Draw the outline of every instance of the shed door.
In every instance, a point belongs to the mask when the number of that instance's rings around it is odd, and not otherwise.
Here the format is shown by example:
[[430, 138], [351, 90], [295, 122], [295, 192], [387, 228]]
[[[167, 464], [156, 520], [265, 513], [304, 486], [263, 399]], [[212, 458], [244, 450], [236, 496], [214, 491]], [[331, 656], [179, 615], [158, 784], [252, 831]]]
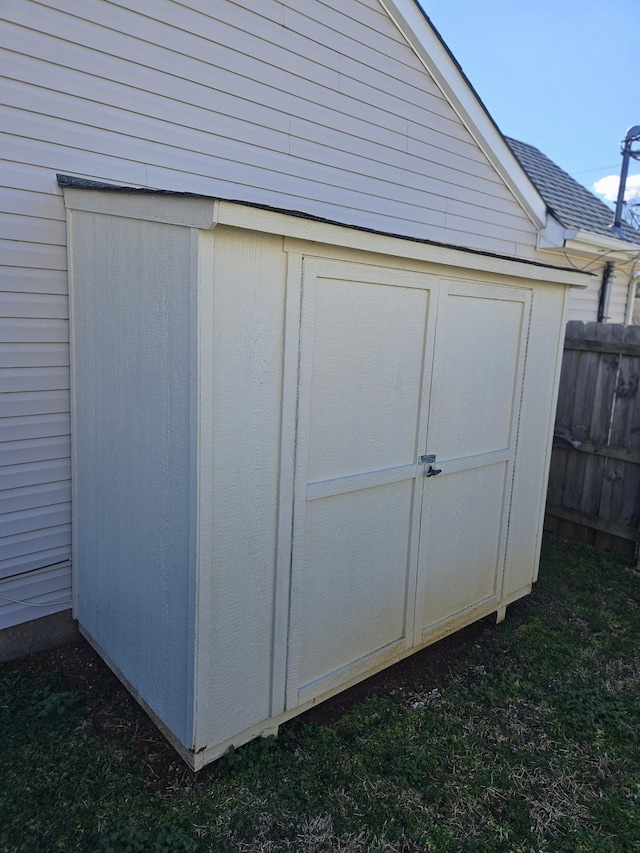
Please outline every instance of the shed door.
[[423, 468], [416, 463], [424, 440], [434, 332], [433, 277], [400, 270], [335, 261], [306, 259], [304, 264], [300, 350], [298, 418], [294, 494], [294, 532], [287, 704], [290, 708], [346, 682], [355, 671], [381, 666], [402, 656], [413, 643], [414, 611]]
[[[499, 606], [530, 307], [529, 289], [441, 280], [425, 274], [364, 265], [308, 259], [304, 266], [300, 348], [289, 657], [287, 672], [287, 706], [294, 707], [404, 656], [411, 646], [423, 643], [425, 631], [447, 633], [472, 609], [487, 612]], [[436, 453], [438, 476], [427, 477], [419, 456]]]
[[421, 643], [424, 633], [464, 615], [471, 607], [491, 612], [500, 602], [509, 512], [531, 304], [530, 289], [441, 280], [428, 436], [428, 452], [437, 454], [438, 475], [424, 478], [423, 511], [420, 545], [418, 591], [416, 613], [416, 644]]

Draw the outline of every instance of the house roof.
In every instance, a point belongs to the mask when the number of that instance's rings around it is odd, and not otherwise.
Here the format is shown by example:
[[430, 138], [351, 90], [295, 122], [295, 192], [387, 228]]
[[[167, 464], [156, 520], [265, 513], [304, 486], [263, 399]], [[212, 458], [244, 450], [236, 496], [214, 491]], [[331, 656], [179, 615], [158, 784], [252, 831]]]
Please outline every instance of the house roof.
[[[606, 204], [557, 165], [538, 149], [531, 145], [511, 138], [505, 137], [514, 154], [545, 202], [550, 212], [564, 227], [588, 232], [605, 237], [615, 237], [611, 230], [613, 219], [613, 212]], [[622, 230], [626, 238], [633, 243], [640, 244], [640, 233], [627, 223], [622, 223]]]

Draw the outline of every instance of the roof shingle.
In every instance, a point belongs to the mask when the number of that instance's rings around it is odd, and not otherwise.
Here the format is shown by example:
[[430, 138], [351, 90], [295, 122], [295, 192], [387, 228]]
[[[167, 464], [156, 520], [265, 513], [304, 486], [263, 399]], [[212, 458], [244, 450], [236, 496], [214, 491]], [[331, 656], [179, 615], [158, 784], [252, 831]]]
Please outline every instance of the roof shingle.
[[[540, 194], [553, 216], [566, 228], [575, 228], [603, 236], [615, 237], [610, 228], [613, 221], [613, 211], [595, 195], [578, 182], [535, 147], [505, 136], [506, 140], [520, 164]], [[640, 232], [628, 224], [623, 222], [622, 229], [625, 236], [632, 242], [640, 244]]]

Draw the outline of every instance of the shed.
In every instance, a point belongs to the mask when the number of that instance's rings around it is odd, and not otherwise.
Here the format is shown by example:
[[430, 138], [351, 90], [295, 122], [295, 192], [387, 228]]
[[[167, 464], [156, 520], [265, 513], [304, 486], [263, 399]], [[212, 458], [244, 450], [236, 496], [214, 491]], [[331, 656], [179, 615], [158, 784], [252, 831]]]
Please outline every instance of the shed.
[[[68, 613], [71, 595], [81, 628], [158, 721], [192, 767], [197, 767], [355, 681], [485, 614], [498, 614], [530, 588], [536, 573], [567, 288], [586, 279], [538, 246], [550, 213], [433, 26], [414, 0], [86, 1], [81, 10], [63, 0], [4, 4], [0, 36], [11, 55], [3, 92], [0, 287], [1, 374], [6, 390], [0, 436], [0, 658], [8, 631]], [[72, 379], [69, 383], [68, 325], [73, 331]]]
[[257, 735], [275, 732], [284, 720], [449, 633], [493, 612], [501, 620], [509, 604], [529, 592], [536, 576], [568, 284], [581, 276], [551, 267], [377, 233], [247, 204], [185, 195], [81, 188], [63, 178], [68, 219], [72, 331], [74, 610], [82, 631], [126, 683], [194, 770]]

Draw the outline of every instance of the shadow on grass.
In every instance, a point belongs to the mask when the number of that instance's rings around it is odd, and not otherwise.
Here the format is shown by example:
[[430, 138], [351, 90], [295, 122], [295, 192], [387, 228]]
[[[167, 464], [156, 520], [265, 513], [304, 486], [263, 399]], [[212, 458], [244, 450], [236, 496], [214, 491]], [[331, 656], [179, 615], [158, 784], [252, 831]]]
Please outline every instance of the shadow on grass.
[[486, 620], [432, 646], [281, 727], [280, 737], [250, 743], [197, 774], [189, 771], [153, 725], [85, 642], [0, 666], [0, 853], [31, 851], [321, 851], [552, 851], [614, 853], [640, 850], [640, 617], [640, 580], [634, 570], [616, 558], [548, 537], [545, 541], [539, 581], [532, 595], [512, 606], [500, 627]]

